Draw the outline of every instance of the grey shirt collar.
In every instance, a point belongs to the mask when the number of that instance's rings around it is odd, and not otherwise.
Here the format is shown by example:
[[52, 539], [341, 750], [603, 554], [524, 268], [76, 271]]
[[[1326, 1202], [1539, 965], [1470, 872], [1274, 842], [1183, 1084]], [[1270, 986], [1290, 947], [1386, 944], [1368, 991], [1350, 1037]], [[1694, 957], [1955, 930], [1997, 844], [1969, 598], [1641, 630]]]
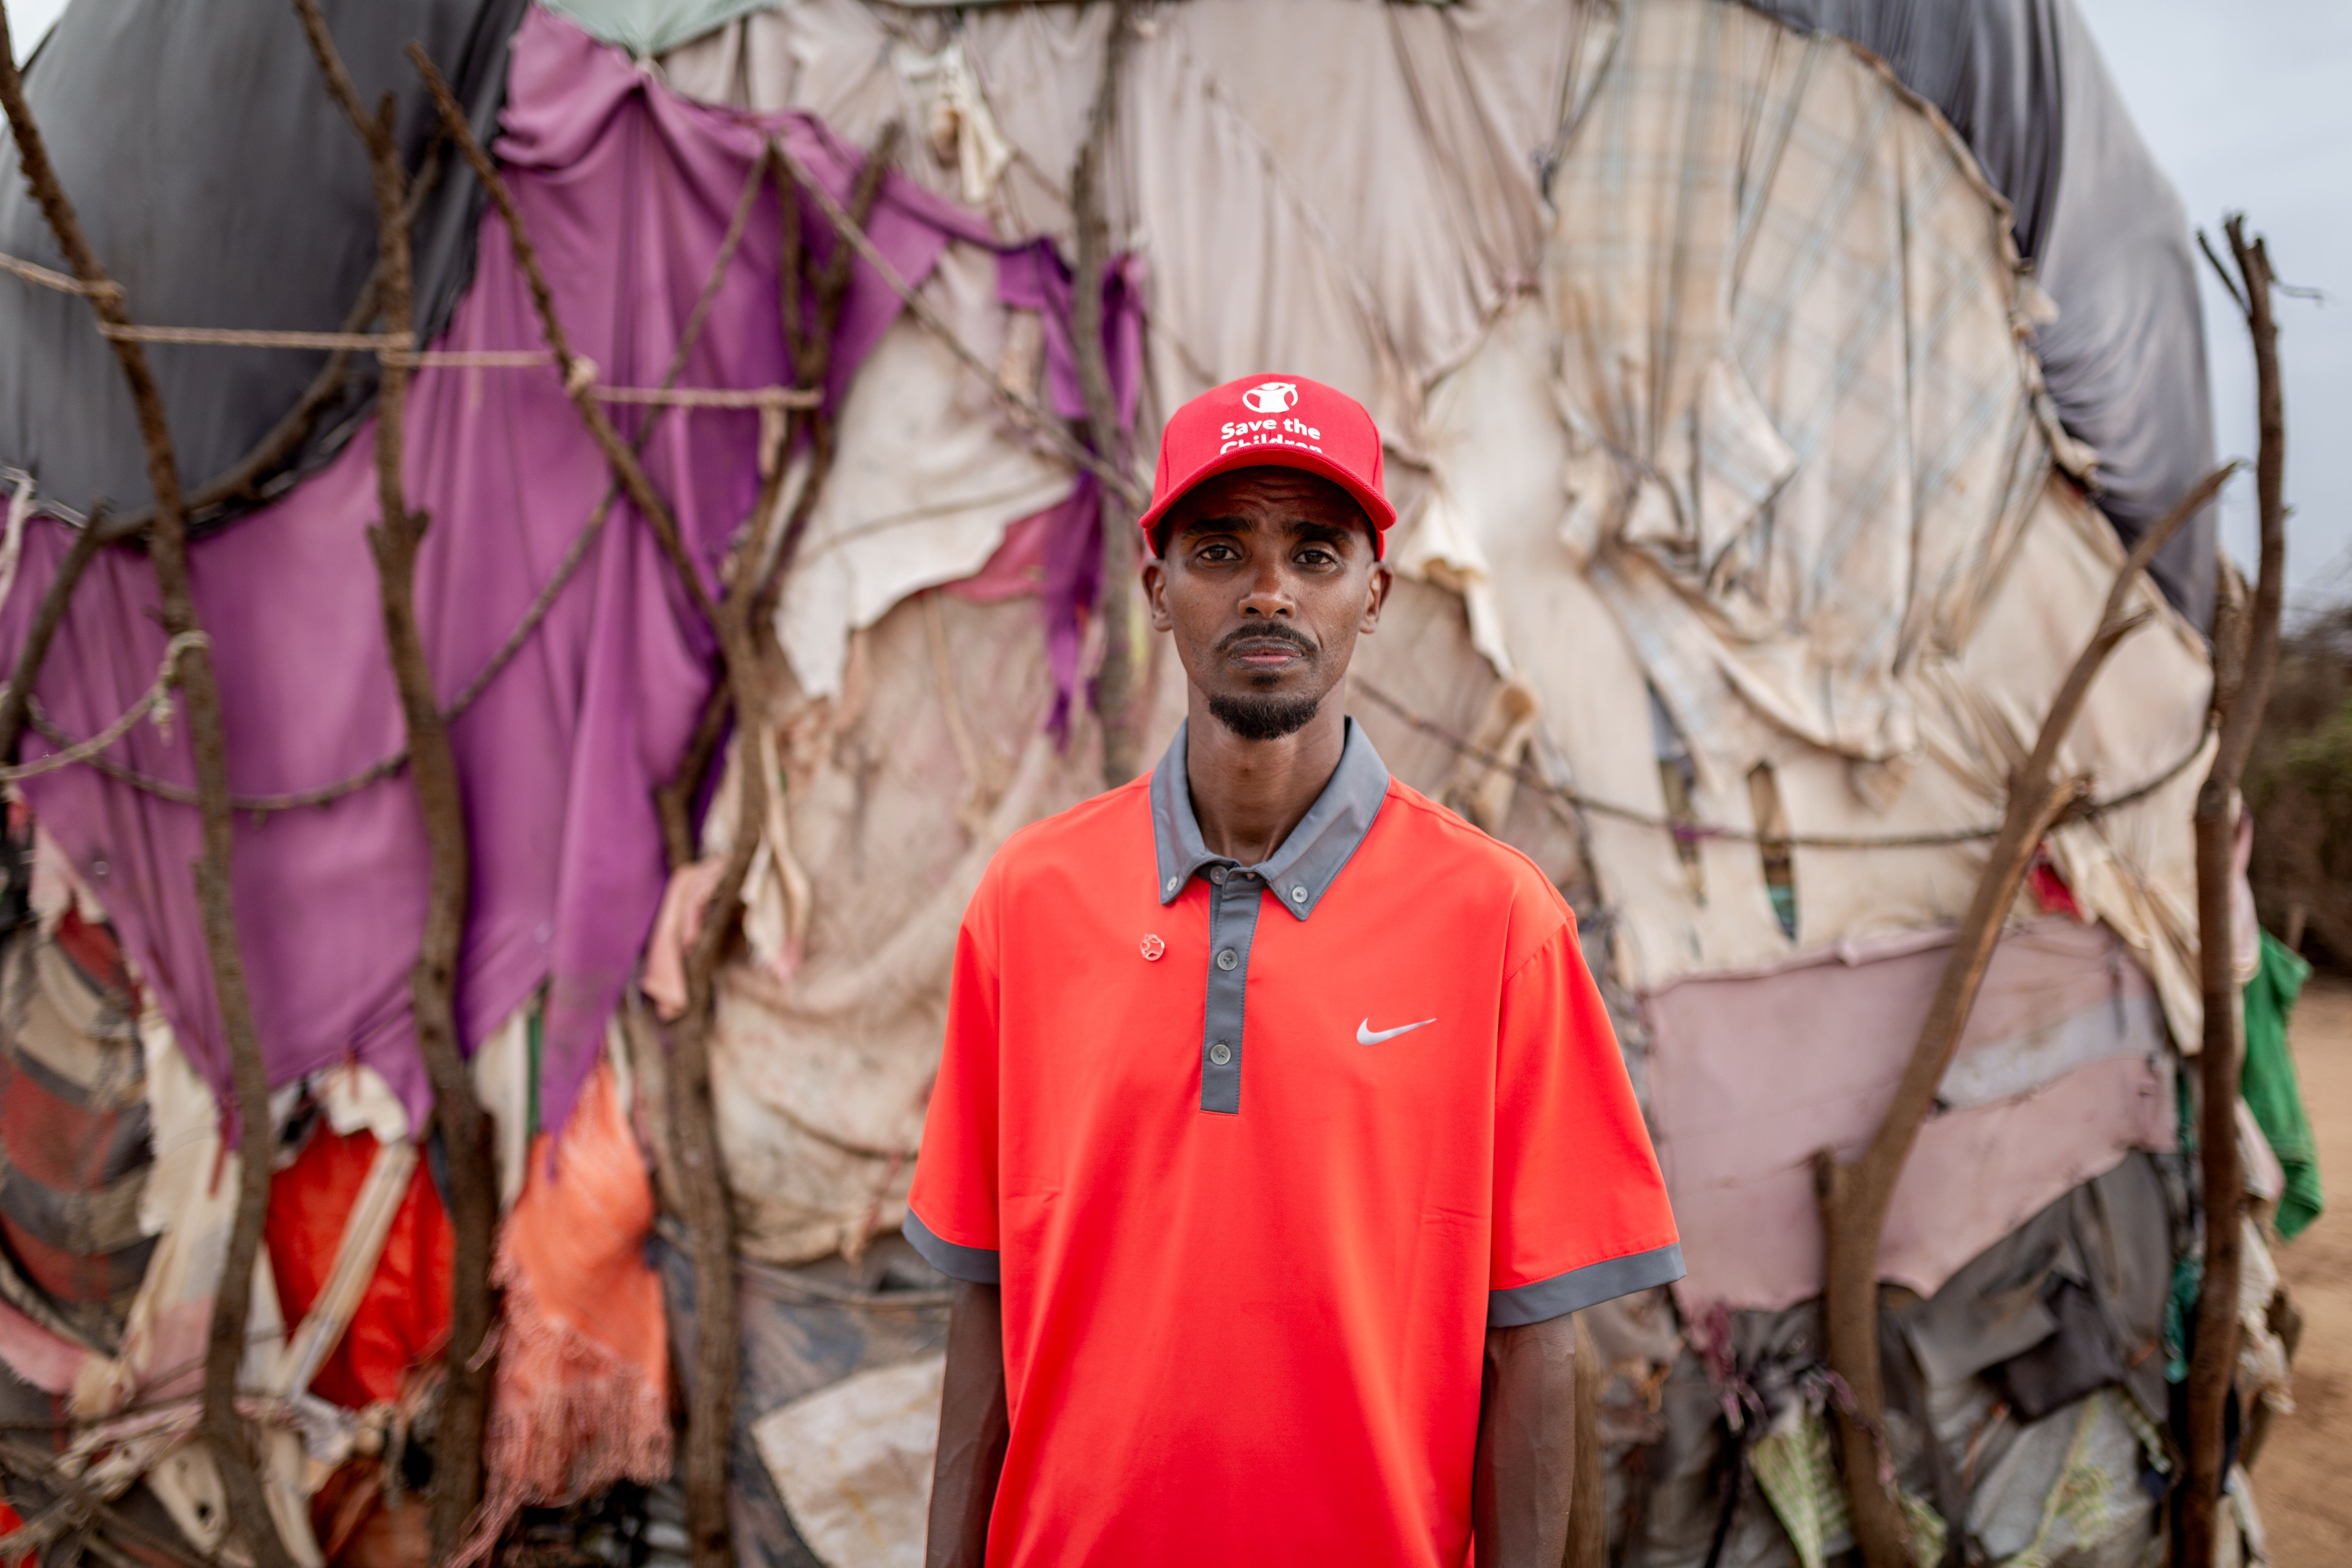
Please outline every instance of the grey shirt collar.
[[1187, 725], [1181, 725], [1153, 773], [1150, 786], [1160, 901], [1164, 906], [1181, 894], [1189, 879], [1207, 869], [1245, 870], [1264, 879], [1282, 906], [1302, 921], [1311, 914], [1370, 829], [1389, 790], [1390, 773], [1359, 724], [1350, 717], [1346, 721], [1347, 736], [1340, 763], [1315, 804], [1269, 859], [1253, 868], [1207, 851], [1191, 800], [1186, 763]]

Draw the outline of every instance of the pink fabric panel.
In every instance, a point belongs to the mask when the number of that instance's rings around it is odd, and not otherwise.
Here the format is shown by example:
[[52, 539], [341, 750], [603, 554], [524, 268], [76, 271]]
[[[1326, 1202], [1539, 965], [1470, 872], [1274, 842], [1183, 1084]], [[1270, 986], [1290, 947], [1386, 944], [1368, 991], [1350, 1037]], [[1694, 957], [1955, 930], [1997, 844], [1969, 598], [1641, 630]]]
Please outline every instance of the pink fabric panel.
[[[1759, 977], [1687, 980], [1643, 1000], [1653, 1038], [1648, 1085], [1661, 1156], [1690, 1269], [1678, 1289], [1686, 1307], [1783, 1308], [1820, 1291], [1821, 1242], [1810, 1161], [1824, 1144], [1853, 1156], [1882, 1119], [1949, 951], [1941, 945], [1859, 964], [1829, 960]], [[1880, 1276], [1929, 1294], [1961, 1265], [2072, 1186], [2112, 1166], [2130, 1147], [2172, 1148], [2174, 1117], [2146, 978], [2105, 929], [2060, 921], [2027, 927], [2000, 942], [1961, 1045], [1961, 1057], [2046, 1052], [2049, 1041], [2110, 1031], [2104, 1051], [2075, 1052], [2068, 1069], [2017, 1096], [1932, 1117], [1893, 1200]]]
[[91, 1359], [89, 1352], [47, 1330], [12, 1306], [0, 1301], [0, 1360], [24, 1382], [46, 1393], [61, 1396], [70, 1394], [81, 1366]]

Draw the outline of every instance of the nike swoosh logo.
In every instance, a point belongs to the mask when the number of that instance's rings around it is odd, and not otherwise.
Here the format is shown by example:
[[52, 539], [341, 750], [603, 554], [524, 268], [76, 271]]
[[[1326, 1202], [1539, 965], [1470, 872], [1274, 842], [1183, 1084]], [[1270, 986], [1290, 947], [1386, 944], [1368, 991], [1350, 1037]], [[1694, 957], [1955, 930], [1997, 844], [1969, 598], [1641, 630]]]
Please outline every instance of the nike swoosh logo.
[[1365, 1046], [1372, 1046], [1434, 1023], [1434, 1017], [1377, 1032], [1370, 1029], [1368, 1017], [1360, 1023], [1356, 1037], [1359, 1043]]

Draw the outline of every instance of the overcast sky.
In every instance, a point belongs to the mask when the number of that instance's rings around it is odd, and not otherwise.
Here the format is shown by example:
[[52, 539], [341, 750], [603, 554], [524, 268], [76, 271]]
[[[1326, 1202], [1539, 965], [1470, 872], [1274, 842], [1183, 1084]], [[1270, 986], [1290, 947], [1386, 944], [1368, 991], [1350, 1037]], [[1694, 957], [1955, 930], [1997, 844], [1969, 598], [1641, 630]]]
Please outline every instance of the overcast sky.
[[[2277, 301], [2288, 425], [2289, 568], [2291, 584], [2305, 605], [2352, 597], [2352, 5], [2328, 0], [2078, 0], [2150, 148], [2179, 190], [2191, 217], [2226, 252], [2219, 224], [2225, 211], [2245, 211], [2251, 231], [2266, 236], [2273, 268], [2284, 282], [2324, 289], [2324, 304], [2289, 299]], [[2252, 457], [2255, 444], [2252, 357], [2242, 319], [2206, 270], [2204, 301], [2218, 442], [2221, 454]], [[2224, 538], [2242, 562], [2251, 561], [2253, 537], [2252, 479], [2234, 480], [2224, 505]]]
[[[2305, 603], [2352, 597], [2352, 3], [2324, 0], [2079, 0], [2146, 140], [2180, 192], [2192, 222], [2214, 234], [2225, 211], [2244, 210], [2253, 230], [2268, 237], [2273, 266], [2284, 281], [2324, 289], [2326, 302], [2279, 301], [2289, 426], [2290, 568], [2293, 584]], [[2222, 454], [2252, 457], [2254, 444], [2251, 354], [2238, 315], [2209, 275], [2203, 281], [2218, 441]], [[8, 14], [20, 58], [44, 34], [66, 0], [9, 0]], [[2224, 500], [2224, 538], [2242, 561], [2252, 560], [2252, 480], [2241, 478]]]
[[16, 56], [20, 62], [31, 50], [65, 6], [66, 0], [7, 0], [6, 13]]

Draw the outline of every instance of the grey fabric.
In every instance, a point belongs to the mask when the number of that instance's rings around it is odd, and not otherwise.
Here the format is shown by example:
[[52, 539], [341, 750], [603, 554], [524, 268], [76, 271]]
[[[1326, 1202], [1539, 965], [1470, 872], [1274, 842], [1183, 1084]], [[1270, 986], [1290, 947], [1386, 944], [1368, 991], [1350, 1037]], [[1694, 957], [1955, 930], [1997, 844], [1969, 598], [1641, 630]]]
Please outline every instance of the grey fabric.
[[[944, 1284], [904, 1242], [883, 1237], [870, 1244], [857, 1265], [837, 1256], [790, 1268], [737, 1259], [740, 1358], [729, 1466], [728, 1501], [739, 1568], [828, 1568], [803, 1540], [751, 1436], [755, 1423], [782, 1406], [865, 1372], [938, 1354], [945, 1349], [951, 1298]], [[698, 1321], [693, 1263], [672, 1234], [658, 1229], [647, 1243], [648, 1258], [662, 1279], [673, 1365], [694, 1366]]]
[[[373, 264], [377, 235], [366, 162], [358, 139], [327, 95], [292, 7], [283, 0], [117, 0], [86, 3], [69, 7], [26, 71], [26, 96], [66, 191], [103, 267], [126, 288], [131, 318], [143, 324], [321, 331], [341, 328]], [[85, 301], [0, 275], [0, 468], [29, 471], [45, 503], [71, 517], [102, 498], [119, 513], [152, 505], [142, 447], [122, 375]], [[424, 160], [438, 124], [404, 46], [421, 41], [467, 106], [478, 134], [489, 140], [503, 95], [509, 40], [526, 0], [325, 0], [326, 17], [364, 101], [395, 94], [401, 143], [412, 169]], [[195, 491], [235, 467], [297, 402], [326, 360], [320, 352], [150, 345], [186, 489]], [[447, 149], [414, 231], [418, 323], [429, 337], [440, 331], [471, 278], [482, 195], [464, 161]], [[14, 140], [0, 132], [0, 251], [68, 271], [20, 174]], [[348, 437], [374, 395], [375, 363], [359, 355], [342, 395], [323, 412], [270, 493], [318, 465]], [[215, 525], [242, 509], [230, 506], [194, 521]]]
[[1390, 773], [1361, 728], [1349, 717], [1340, 762], [1315, 803], [1269, 860], [1252, 868], [1208, 851], [1191, 802], [1186, 765], [1187, 725], [1181, 725], [1150, 780], [1159, 897], [1164, 906], [1180, 895], [1192, 877], [1204, 874], [1211, 884], [1210, 950], [1202, 1020], [1201, 1110], [1222, 1114], [1239, 1114], [1249, 959], [1255, 928], [1266, 894], [1302, 922], [1311, 915], [1370, 827], [1389, 790]]
[[947, 1277], [968, 1283], [1001, 1285], [1001, 1256], [998, 1251], [961, 1246], [939, 1237], [910, 1208], [902, 1226], [902, 1234], [923, 1259]]
[[2089, 1385], [2119, 1381], [2152, 1420], [2164, 1421], [2167, 1401], [2161, 1331], [2172, 1266], [2172, 1220], [2155, 1156], [2135, 1152], [2106, 1173], [2068, 1193], [1961, 1268], [1933, 1296], [1895, 1314], [1930, 1380], [1946, 1386], [2014, 1365], [2018, 1381], [2050, 1408], [2080, 1393], [2080, 1382], [2101, 1367], [2108, 1371]]
[[1207, 973], [1202, 1039], [1201, 1109], [1205, 1111], [1239, 1114], [1248, 962], [1266, 886], [1255, 873], [1219, 866], [1212, 868], [1211, 959]]
[[1516, 1327], [1545, 1321], [1641, 1290], [1672, 1283], [1683, 1278], [1685, 1272], [1679, 1243], [1644, 1252], [1604, 1260], [1523, 1286], [1490, 1291], [1487, 1321], [1490, 1328]]
[[[1756, 8], [1793, 25], [1845, 37], [1883, 58], [1905, 85], [1935, 106], [1969, 143], [1988, 179], [2011, 204], [2019, 245], [2059, 312], [2034, 338], [2053, 399], [2067, 429], [2098, 451], [2098, 502], [2126, 542], [2134, 540], [2212, 466], [2214, 446], [2195, 255], [2183, 205], [2137, 133], [2074, 0], [1747, 0]], [[2211, 622], [2218, 514], [2210, 505], [2159, 553], [2151, 570], [2169, 599], [2200, 626]]]
[[2036, 1345], [2000, 1364], [1992, 1374], [2021, 1420], [2033, 1422], [2105, 1385], [2125, 1381], [2128, 1374], [2113, 1329], [2095, 1295], [2075, 1281], [2053, 1276], [2043, 1300], [2056, 1324], [2053, 1332]]

